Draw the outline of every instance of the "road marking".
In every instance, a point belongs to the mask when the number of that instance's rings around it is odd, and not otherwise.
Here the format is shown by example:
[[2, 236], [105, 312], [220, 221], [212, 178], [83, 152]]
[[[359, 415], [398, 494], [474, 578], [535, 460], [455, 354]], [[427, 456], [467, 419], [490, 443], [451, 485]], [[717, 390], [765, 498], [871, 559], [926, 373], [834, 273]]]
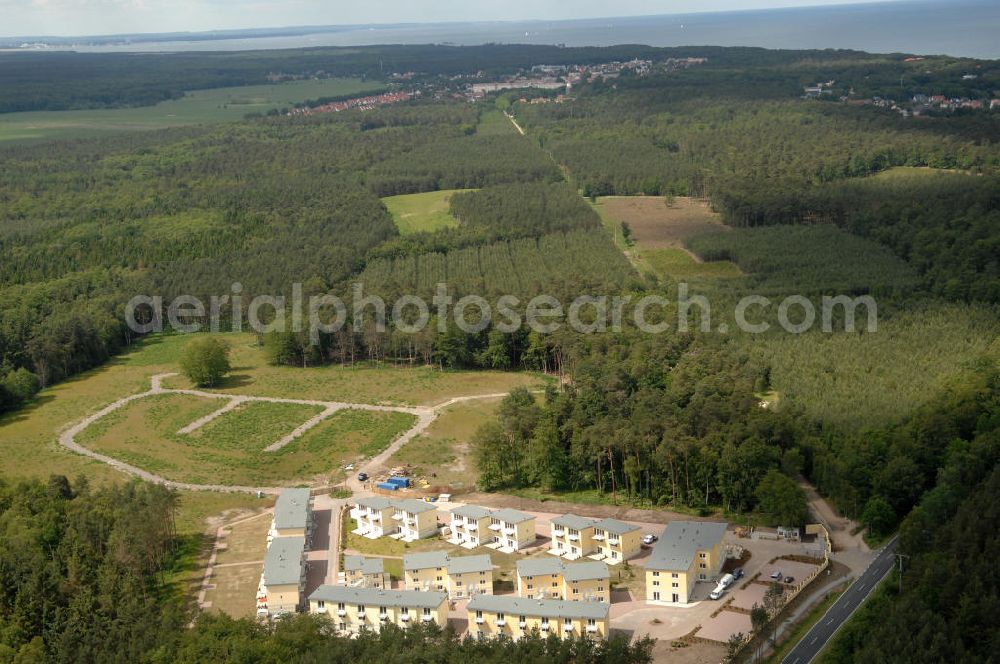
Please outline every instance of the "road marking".
[[810, 645], [814, 645], [817, 641], [818, 640], [818, 636], [817, 636], [813, 638], [810, 644]]

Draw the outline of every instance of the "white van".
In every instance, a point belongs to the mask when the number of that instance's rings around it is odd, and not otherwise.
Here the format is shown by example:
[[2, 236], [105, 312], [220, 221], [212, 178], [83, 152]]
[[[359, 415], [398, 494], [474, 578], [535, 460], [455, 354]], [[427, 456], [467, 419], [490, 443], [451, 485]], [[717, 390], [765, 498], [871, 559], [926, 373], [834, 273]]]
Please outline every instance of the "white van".
[[721, 598], [725, 592], [736, 580], [732, 574], [725, 574], [720, 580], [717, 586], [710, 594], [710, 598], [713, 600], [717, 600]]

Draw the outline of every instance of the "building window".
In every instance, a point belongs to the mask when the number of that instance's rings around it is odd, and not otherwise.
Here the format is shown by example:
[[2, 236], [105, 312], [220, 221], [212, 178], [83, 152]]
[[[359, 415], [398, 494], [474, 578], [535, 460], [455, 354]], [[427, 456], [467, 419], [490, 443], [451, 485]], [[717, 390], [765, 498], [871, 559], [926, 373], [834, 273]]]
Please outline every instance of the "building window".
[[679, 587], [679, 583], [675, 582], [673, 582], [672, 585], [673, 588], [677, 588]]
[[426, 607], [424, 607], [423, 610], [423, 615], [426, 616], [430, 616], [431, 614], [431, 609]]
[[652, 574], [653, 577], [658, 577], [660, 573], [658, 572], [660, 571], [653, 571]]
[[321, 609], [325, 608], [325, 601], [323, 600], [318, 600], [317, 605], [317, 607]]
[[528, 590], [532, 590], [533, 589], [533, 585], [532, 584], [528, 584], [527, 587]]
[[579, 589], [577, 588], [573, 588], [573, 594], [579, 594]]
[[481, 610], [477, 610], [476, 613], [476, 618], [479, 619], [483, 618], [483, 611]]
[[596, 624], [596, 620], [593, 618], [588, 618], [587, 621], [587, 625], [590, 626], [595, 626]]
[[341, 602], [339, 603], [338, 604], [338, 610], [345, 610], [345, 603]]
[[679, 578], [679, 574], [677, 573], [672, 573], [672, 578]]
[[702, 552], [699, 554], [700, 558], [705, 559], [707, 556], [708, 555], [704, 552]]
[[363, 605], [358, 605], [357, 607], [357, 611], [360, 615], [361, 614], [365, 612], [365, 606]]
[[504, 620], [505, 616], [505, 614], [501, 612], [498, 612], [496, 616], [496, 617], [498, 621], [503, 620]]
[[659, 586], [659, 581], [655, 581], [654, 579], [652, 586], [653, 585], [654, 587]]

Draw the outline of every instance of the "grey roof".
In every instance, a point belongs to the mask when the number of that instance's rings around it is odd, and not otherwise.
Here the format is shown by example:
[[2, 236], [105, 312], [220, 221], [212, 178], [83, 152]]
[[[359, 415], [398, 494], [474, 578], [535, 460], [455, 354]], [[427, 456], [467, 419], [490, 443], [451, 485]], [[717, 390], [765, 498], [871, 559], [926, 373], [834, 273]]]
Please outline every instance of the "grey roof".
[[516, 566], [518, 575], [524, 577], [529, 577], [556, 574], [562, 574], [564, 567], [563, 563], [559, 559], [550, 557], [544, 558], [531, 558], [518, 560]]
[[366, 558], [360, 555], [344, 555], [344, 567], [345, 571], [360, 571], [364, 574], [379, 574], [384, 573], [384, 562], [382, 558]]
[[275, 527], [279, 529], [294, 528], [306, 528], [308, 521], [310, 494], [309, 489], [286, 489], [280, 493], [276, 501], [274, 515]]
[[508, 508], [503, 508], [492, 512], [491, 517], [506, 522], [515, 524], [530, 520], [535, 519], [535, 516], [516, 510]]
[[371, 508], [377, 510], [383, 510], [393, 505], [393, 501], [381, 496], [366, 496], [357, 499], [356, 504], [360, 506]]
[[668, 524], [645, 565], [646, 569], [667, 570], [688, 570], [697, 551], [710, 549], [722, 541], [728, 524], [720, 522], [672, 521]]
[[459, 574], [473, 572], [488, 571], [492, 571], [492, 561], [488, 554], [464, 556], [448, 559], [447, 568], [449, 574]]
[[454, 573], [462, 573], [492, 570], [492, 561], [488, 554], [455, 557], [451, 557], [441, 550], [408, 554], [404, 554], [403, 563], [404, 570], [415, 570], [433, 568], [446, 568], [449, 574]]
[[449, 558], [446, 552], [442, 551], [427, 551], [429, 552], [408, 553], [403, 555], [403, 564], [404, 570], [435, 568], [443, 568], [447, 566]]
[[403, 499], [405, 500], [391, 501], [394, 507], [415, 514], [421, 513], [437, 509], [435, 505], [425, 501], [413, 499]]
[[305, 545], [304, 537], [296, 536], [294, 537], [278, 537], [273, 539], [266, 553], [263, 566], [263, 574], [265, 586], [299, 584], [302, 571], [303, 554]]
[[566, 581], [573, 581], [603, 579], [610, 577], [610, 572], [606, 563], [598, 561], [592, 561], [565, 565], [564, 572], [564, 577]]
[[378, 606], [410, 608], [436, 608], [448, 599], [444, 592], [405, 590], [386, 590], [371, 588], [357, 588], [344, 586], [322, 585], [309, 596], [309, 600], [321, 600], [327, 602], [340, 602], [370, 606]]
[[476, 505], [465, 505], [451, 510], [451, 514], [463, 517], [467, 517], [477, 520], [485, 518], [490, 516], [492, 510]]
[[597, 522], [597, 520], [583, 517], [570, 513], [551, 519], [552, 524], [566, 527], [577, 530], [584, 530], [593, 527]]
[[609, 604], [602, 602], [569, 601], [557, 600], [541, 600], [517, 597], [510, 595], [503, 595], [499, 596], [482, 594], [473, 596], [466, 608], [471, 611], [480, 610], [494, 612], [502, 612], [509, 616], [526, 616], [556, 618], [582, 618], [607, 619], [609, 612]]
[[595, 527], [600, 530], [619, 535], [621, 535], [641, 529], [639, 528], [641, 527], [611, 518], [607, 518], [598, 522]]

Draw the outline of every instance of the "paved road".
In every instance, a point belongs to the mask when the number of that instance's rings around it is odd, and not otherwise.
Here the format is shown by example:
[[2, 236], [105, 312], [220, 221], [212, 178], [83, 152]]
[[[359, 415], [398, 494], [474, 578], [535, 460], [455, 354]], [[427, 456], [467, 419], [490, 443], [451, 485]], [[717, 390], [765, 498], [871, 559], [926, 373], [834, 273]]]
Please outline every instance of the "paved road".
[[871, 564], [802, 639], [782, 661], [782, 664], [807, 664], [815, 658], [844, 623], [868, 597], [882, 579], [893, 570], [896, 560], [894, 555], [897, 542], [894, 537], [879, 553]]

